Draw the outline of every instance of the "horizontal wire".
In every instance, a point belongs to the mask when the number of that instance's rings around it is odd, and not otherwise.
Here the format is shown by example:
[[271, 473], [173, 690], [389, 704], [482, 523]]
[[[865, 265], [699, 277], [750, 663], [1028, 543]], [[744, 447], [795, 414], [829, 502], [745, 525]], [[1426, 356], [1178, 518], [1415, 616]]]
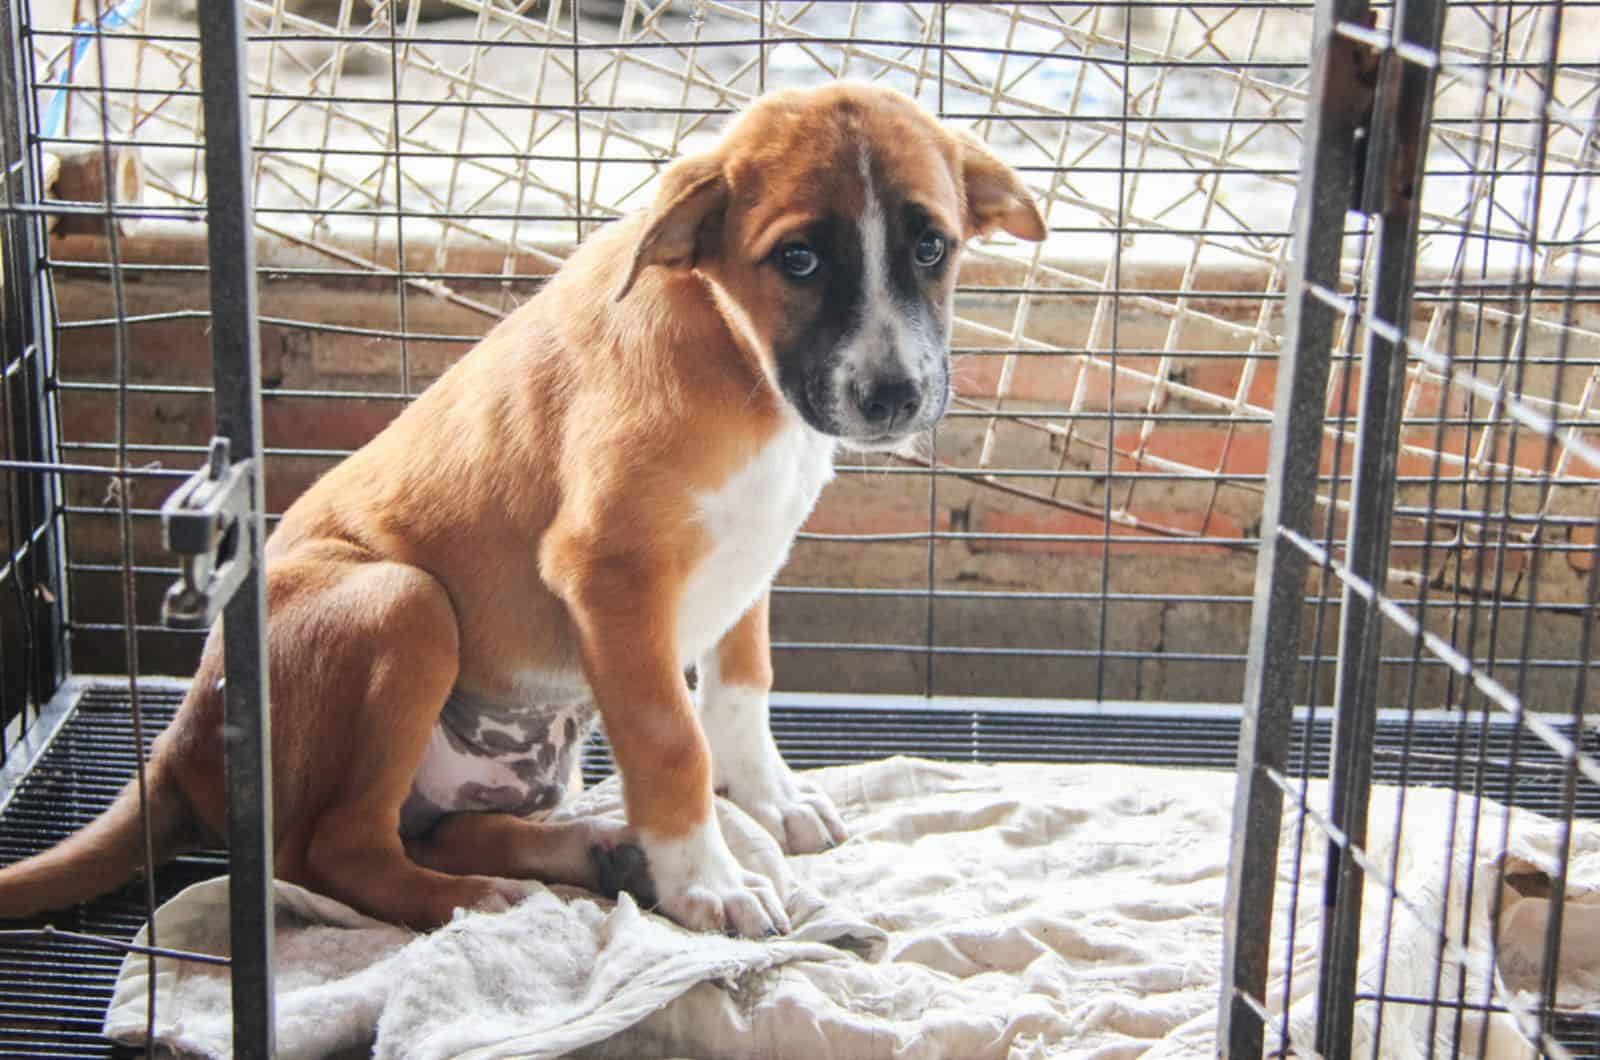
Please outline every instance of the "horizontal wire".
[[113, 951], [165, 957], [186, 962], [225, 966], [231, 963], [227, 957], [190, 951], [140, 945], [126, 940], [121, 940], [56, 928], [50, 924], [36, 929], [0, 929], [0, 945], [63, 939]]
[[1492, 384], [1458, 368], [1454, 357], [1433, 350], [1401, 329], [1360, 311], [1353, 311], [1347, 299], [1319, 284], [1307, 284], [1306, 289], [1315, 297], [1392, 345], [1403, 347], [1407, 353], [1456, 385], [1472, 392], [1474, 396], [1491, 404], [1494, 408], [1503, 409], [1514, 419], [1544, 437], [1560, 441], [1569, 451], [1592, 466], [1600, 468], [1600, 444], [1591, 443], [1571, 427], [1561, 439], [1555, 439], [1559, 427], [1551, 418], [1529, 407], [1521, 396], [1509, 392], [1504, 384]]

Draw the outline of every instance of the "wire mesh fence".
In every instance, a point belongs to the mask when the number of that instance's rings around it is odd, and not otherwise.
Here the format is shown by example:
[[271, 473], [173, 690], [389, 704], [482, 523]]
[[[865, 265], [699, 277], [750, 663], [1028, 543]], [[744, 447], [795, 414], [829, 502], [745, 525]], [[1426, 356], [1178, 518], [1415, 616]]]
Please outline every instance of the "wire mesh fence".
[[[1052, 238], [1037, 248], [989, 243], [966, 269], [958, 307], [956, 405], [927, 453], [847, 471], [798, 548], [777, 597], [781, 679], [792, 688], [1225, 701], [1239, 698], [1306, 82], [1309, 4], [513, 4], [294, 4], [249, 4], [257, 224], [262, 232], [270, 503], [278, 511], [312, 478], [365, 439], [538, 283], [586, 230], [646, 202], [661, 164], [713, 136], [725, 115], [765, 88], [849, 77], [889, 82], [984, 138], [1022, 170], [1048, 211]], [[204, 201], [193, 22], [177, 8], [127, 3], [106, 35], [107, 82], [71, 47], [88, 8], [38, 2], [27, 7], [39, 169], [103, 138], [127, 154], [137, 197], [116, 207], [129, 231], [117, 266], [128, 279], [133, 461], [150, 469], [192, 466], [203, 452], [207, 395], [191, 356], [205, 327], [193, 226]], [[1547, 474], [1525, 445], [1513, 454], [1491, 393], [1502, 370], [1485, 361], [1482, 393], [1444, 384], [1437, 366], [1418, 358], [1408, 369], [1395, 577], [1436, 585], [1432, 612], [1456, 628], [1478, 600], [1525, 616], [1521, 577], [1533, 550], [1572, 559], [1545, 602], [1578, 603], [1594, 468], [1569, 446], [1595, 419], [1594, 321], [1545, 294], [1527, 316], [1526, 396], [1566, 428]], [[1472, 70], [1525, 84], [1548, 6], [1455, 4], [1444, 33], [1457, 72], [1445, 72], [1431, 142], [1415, 326], [1436, 346], [1447, 329], [1485, 351], [1505, 342], [1520, 318], [1505, 292], [1520, 232], [1516, 200], [1543, 145], [1550, 196], [1572, 199], [1592, 68], [1573, 55], [1551, 88], [1561, 116], [1545, 126], [1475, 112]], [[56, 242], [63, 454], [86, 464], [107, 459], [110, 308], [104, 243], [91, 235]], [[93, 606], [114, 579], [105, 496], [86, 480], [65, 508], [81, 605], [70, 626], [89, 670], [115, 669], [118, 620]], [[163, 574], [159, 554], [140, 551], [142, 619], [153, 666], [182, 673], [193, 653], [148, 620]], [[1583, 234], [1573, 207], [1545, 210], [1540, 276], [1561, 270]], [[1435, 452], [1451, 488], [1424, 571], [1420, 536]], [[1475, 499], [1509, 476], [1519, 506], [1504, 525], [1474, 521]], [[1570, 634], [1535, 638], [1554, 680], [1570, 668]], [[1492, 234], [1486, 253], [1458, 235], [1470, 218]], [[1335, 414], [1355, 374], [1338, 369], [1327, 406]], [[1560, 393], [1551, 390], [1555, 344], [1569, 346]], [[1324, 475], [1347, 423], [1330, 416]], [[1342, 514], [1349, 501], [1330, 479], [1324, 502]], [[147, 521], [160, 488], [152, 483], [134, 516]], [[1440, 695], [1449, 678], [1425, 666]]]
[[[1276, 405], [1283, 420], [1263, 546], [1230, 883], [1231, 934], [1222, 1028], [1234, 1053], [1288, 1055], [1491, 1054], [1534, 1047], [1541, 1056], [1589, 1055], [1595, 1047], [1593, 1001], [1577, 983], [1588, 958], [1586, 911], [1568, 902], [1586, 886], [1568, 874], [1593, 841], [1583, 822], [1600, 770], [1588, 729], [1593, 715], [1595, 493], [1594, 348], [1582, 321], [1592, 282], [1595, 96], [1582, 64], [1567, 66], [1565, 7], [1494, 11], [1499, 54], [1462, 49], [1449, 33], [1465, 12], [1430, 2], [1401, 8], [1380, 28], [1361, 6], [1329, 2], [1319, 9], [1319, 58], [1303, 163], [1291, 311]], [[1437, 757], [1453, 771], [1442, 798], [1416, 783], [1433, 754], [1413, 742], [1419, 718], [1442, 702], [1461, 711], [1454, 746]], [[1291, 761], [1286, 725], [1291, 703], [1337, 712], [1327, 783], [1303, 751]], [[1385, 706], [1405, 712], [1397, 786], [1373, 789], [1376, 716]], [[1540, 612], [1567, 613], [1572, 641], [1549, 657], [1537, 648]], [[1559, 797], [1537, 824], [1518, 815], [1533, 784], [1554, 785]], [[1310, 673], [1285, 664], [1304, 618], [1312, 647]], [[1331, 459], [1334, 491], [1314, 497], [1297, 484]], [[1332, 422], [1334, 446], [1315, 452], [1299, 443]], [[1403, 659], [1392, 685], [1376, 672], [1389, 652]], [[1491, 752], [1488, 732], [1509, 729], [1509, 749]], [[1320, 587], [1309, 615], [1298, 598], [1307, 581]]]

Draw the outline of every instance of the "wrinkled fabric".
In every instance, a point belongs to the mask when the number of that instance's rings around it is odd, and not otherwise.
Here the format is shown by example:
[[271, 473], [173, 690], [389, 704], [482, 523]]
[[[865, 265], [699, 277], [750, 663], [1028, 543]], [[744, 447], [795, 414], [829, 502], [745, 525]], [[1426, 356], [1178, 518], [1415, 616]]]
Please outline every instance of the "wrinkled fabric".
[[[1213, 1055], [1233, 775], [1112, 765], [954, 765], [899, 758], [809, 773], [833, 798], [851, 828], [851, 841], [825, 854], [784, 859], [760, 827], [726, 802], [717, 807], [731, 847], [746, 865], [776, 875], [797, 930], [791, 938], [758, 942], [689, 933], [633, 904], [529, 883], [529, 898], [506, 914], [468, 914], [427, 937], [376, 922], [299, 888], [278, 884], [278, 1043], [281, 1056], [476, 1057], [737, 1057], [890, 1060]], [[1361, 989], [1429, 995], [1440, 961], [1450, 990], [1463, 955], [1437, 947], [1438, 918], [1472, 925], [1463, 974], [1469, 1000], [1481, 1000], [1491, 979], [1510, 999], [1532, 1003], [1549, 901], [1538, 882], [1557, 868], [1561, 834], [1556, 822], [1482, 802], [1473, 845], [1474, 802], [1442, 790], [1375, 788], [1370, 843], [1374, 864], [1395, 869], [1405, 901], [1391, 904], [1381, 884], [1369, 879], [1364, 905]], [[1304, 1042], [1311, 1032], [1325, 837], [1285, 815], [1270, 1005], [1283, 1011], [1284, 953], [1293, 953], [1287, 1030]], [[1572, 833], [1559, 1002], [1576, 1007], [1600, 1006], [1600, 826], [1580, 821]], [[194, 1055], [229, 1055], [226, 970], [158, 960], [158, 1041]], [[226, 952], [226, 880], [193, 886], [159, 911], [161, 945]], [[1510, 1014], [1435, 1021], [1436, 1044], [1507, 1057], [1533, 1056]], [[145, 959], [126, 960], [105, 1025], [109, 1036], [136, 1045], [145, 1035]], [[1427, 1009], [1386, 1005], [1378, 1054], [1402, 1058], [1427, 1055]], [[611, 782], [585, 793], [566, 812], [620, 814], [620, 791]], [[1500, 860], [1513, 884], [1500, 893], [1499, 966], [1488, 965], [1491, 908]], [[1379, 1031], [1375, 1005], [1357, 1007], [1357, 1049], [1368, 1051]], [[1291, 945], [1287, 908], [1297, 863], [1300, 890]], [[1396, 804], [1403, 798], [1402, 838], [1393, 861]], [[1326, 806], [1325, 787], [1313, 784], [1309, 804]]]

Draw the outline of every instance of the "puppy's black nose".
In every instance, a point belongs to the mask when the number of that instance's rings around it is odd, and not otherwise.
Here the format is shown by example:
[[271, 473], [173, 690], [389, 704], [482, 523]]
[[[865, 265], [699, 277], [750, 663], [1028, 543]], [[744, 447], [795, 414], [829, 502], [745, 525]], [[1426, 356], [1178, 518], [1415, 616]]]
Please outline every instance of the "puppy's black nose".
[[908, 422], [917, 414], [921, 404], [921, 389], [910, 379], [879, 379], [868, 386], [856, 388], [858, 406], [867, 423], [875, 429], [889, 431]]

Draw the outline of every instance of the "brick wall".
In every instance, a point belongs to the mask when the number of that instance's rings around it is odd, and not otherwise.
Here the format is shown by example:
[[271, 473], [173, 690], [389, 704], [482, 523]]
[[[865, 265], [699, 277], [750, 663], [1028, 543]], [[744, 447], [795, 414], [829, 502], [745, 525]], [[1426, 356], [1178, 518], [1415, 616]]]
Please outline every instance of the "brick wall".
[[[1062, 265], [1019, 313], [1015, 270], [993, 263], [968, 268], [959, 310], [957, 389], [963, 401], [939, 432], [939, 458], [947, 467], [1005, 469], [987, 478], [927, 475], [911, 463], [842, 468], [792, 555], [775, 608], [776, 638], [796, 645], [778, 653], [781, 685], [808, 690], [1230, 701], [1239, 698], [1276, 366], [1260, 336], [1279, 330], [1275, 304], [1255, 297], [1270, 277], [1247, 269], [1124, 268], [1126, 296], [1112, 300], [1092, 286], [1093, 269]], [[263, 244], [261, 302], [266, 442], [293, 451], [268, 461], [268, 507], [279, 512], [342, 451], [362, 444], [397, 411], [403, 382], [418, 390], [463, 352], [493, 319], [460, 303], [511, 306], [535, 289], [539, 265], [507, 278], [452, 282], [456, 303], [413, 288], [400, 312], [394, 279], [296, 274], [328, 262], [287, 244]], [[192, 232], [158, 232], [123, 241], [129, 377], [155, 390], [129, 395], [129, 434], [136, 462], [189, 470], [200, 453], [159, 447], [200, 446], [211, 433], [203, 248]], [[1433, 584], [1433, 628], [1503, 656], [1520, 646], [1531, 542], [1440, 519], [1425, 550], [1422, 519], [1397, 517], [1394, 593], [1411, 596], [1424, 577]], [[103, 268], [57, 270], [62, 431], [71, 459], [105, 463], [115, 420], [115, 336]], [[1553, 664], [1533, 670], [1530, 698], [1555, 708], [1569, 705], [1585, 575], [1596, 554], [1591, 530], [1576, 525], [1540, 533], [1541, 599], [1568, 605], [1537, 614], [1534, 647]], [[118, 524], [104, 482], [79, 477], [70, 483], [71, 600], [76, 621], [90, 627], [121, 622], [115, 564]], [[1442, 435], [1442, 473], [1461, 479], [1461, 459], [1497, 459], [1535, 470], [1544, 464], [1542, 446], [1454, 426]], [[168, 576], [154, 518], [140, 517], [135, 534], [141, 624], [154, 625]], [[1436, 428], [1408, 427], [1401, 462], [1401, 504], [1426, 504]], [[86, 627], [73, 636], [79, 673], [121, 669], [121, 634]], [[181, 673], [193, 666], [194, 639], [150, 631], [141, 643], [144, 670]], [[1596, 468], [1569, 462], [1550, 511], [1567, 517], [1594, 511]], [[1411, 390], [1411, 414], [1468, 411], [1460, 393], [1421, 382]], [[102, 262], [103, 241], [74, 236], [55, 241], [60, 258]], [[1422, 673], [1423, 702], [1443, 702], [1450, 693], [1449, 673], [1435, 666]], [[145, 483], [133, 491], [138, 508], [155, 510], [170, 483]], [[457, 249], [451, 263], [460, 273], [499, 271], [499, 256], [475, 265]], [[1010, 359], [989, 353], [1017, 337], [1040, 350]], [[1116, 342], [1116, 366], [1074, 352]], [[396, 342], [400, 330], [460, 337], [458, 341]], [[1397, 661], [1385, 674], [1391, 693], [1403, 687], [1407, 668]], [[1483, 350], [1498, 350], [1501, 335], [1494, 325], [1479, 335]], [[1330, 651], [1338, 620], [1327, 610], [1322, 645]], [[1450, 485], [1438, 506], [1459, 507], [1461, 486]], [[998, 406], [1023, 418], [990, 419], [978, 413]], [[1411, 645], [1396, 636], [1387, 647], [1402, 661]], [[1336, 448], [1330, 435], [1323, 470], [1333, 470]], [[929, 659], [929, 625], [934, 643], [952, 650]], [[1505, 605], [1493, 624], [1486, 610], [1495, 598]], [[1478, 619], [1461, 591], [1477, 589]], [[427, 248], [414, 248], [416, 268], [426, 268]], [[1360, 372], [1349, 372], [1351, 410]], [[946, 537], [929, 544], [930, 520]]]

